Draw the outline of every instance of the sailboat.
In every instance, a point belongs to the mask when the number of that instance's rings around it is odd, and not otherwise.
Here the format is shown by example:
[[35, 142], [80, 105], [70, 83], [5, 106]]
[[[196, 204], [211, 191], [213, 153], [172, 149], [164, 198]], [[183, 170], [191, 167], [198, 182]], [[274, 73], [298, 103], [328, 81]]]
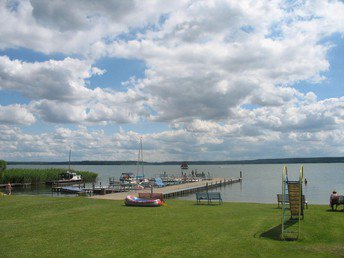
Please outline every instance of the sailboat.
[[[120, 177], [120, 181], [122, 185], [129, 187], [131, 187], [137, 190], [139, 190], [143, 189], [145, 185], [143, 184], [147, 181], [149, 180], [145, 179], [143, 163], [143, 159], [142, 142], [142, 138], [141, 136], [140, 140], [138, 156], [137, 165], [137, 169], [136, 176], [134, 173], [130, 172], [122, 173]], [[140, 173], [141, 171], [141, 175], [139, 175]]]
[[[143, 157], [142, 140], [142, 136], [140, 139], [139, 151], [138, 152], [137, 169], [137, 176], [136, 174], [137, 179], [143, 178], [141, 179], [144, 179], [145, 178], [143, 162]], [[139, 175], [140, 171], [141, 168], [141, 175]]]
[[148, 179], [146, 178], [145, 177], [144, 168], [143, 155], [142, 140], [142, 136], [140, 139], [138, 155], [137, 166], [137, 170], [136, 177], [139, 182], [139, 185], [141, 188], [150, 187], [150, 183]]
[[75, 172], [71, 172], [71, 148], [69, 151], [69, 157], [68, 170], [65, 172], [60, 174], [59, 177], [59, 181], [64, 182], [78, 182], [82, 180], [81, 175], [77, 175]]

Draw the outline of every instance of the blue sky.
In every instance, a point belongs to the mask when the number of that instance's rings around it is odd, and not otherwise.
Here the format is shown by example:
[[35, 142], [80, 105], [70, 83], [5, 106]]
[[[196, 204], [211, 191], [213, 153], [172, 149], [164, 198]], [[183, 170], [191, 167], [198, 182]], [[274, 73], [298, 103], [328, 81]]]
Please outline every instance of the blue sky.
[[78, 160], [136, 160], [139, 140], [142, 136], [146, 161], [189, 160], [227, 160], [298, 157], [343, 156], [344, 132], [343, 128], [344, 116], [344, 38], [344, 5], [342, 1], [259, 1], [249, 4], [245, 1], [180, 1], [176, 2], [154, 1], [61, 1], [50, 3], [38, 0], [13, 1], [0, 3], [0, 18], [6, 26], [0, 26], [0, 159], [18, 161], [65, 160], [70, 147]]

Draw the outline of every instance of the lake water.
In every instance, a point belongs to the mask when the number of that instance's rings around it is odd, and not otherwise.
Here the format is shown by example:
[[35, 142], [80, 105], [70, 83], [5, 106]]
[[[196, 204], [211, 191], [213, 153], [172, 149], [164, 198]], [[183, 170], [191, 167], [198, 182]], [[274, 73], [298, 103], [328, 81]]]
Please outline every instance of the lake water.
[[[264, 164], [260, 165], [193, 165], [189, 167], [189, 171], [194, 170], [201, 172], [210, 173], [213, 177], [238, 178], [241, 170], [243, 174], [243, 182], [216, 189], [221, 192], [224, 201], [237, 202], [276, 203], [276, 194], [281, 192], [281, 176], [283, 168], [283, 164]], [[307, 178], [308, 184], [303, 187], [306, 198], [310, 204], [327, 204], [329, 200], [329, 196], [333, 189], [336, 189], [339, 194], [344, 194], [344, 163], [328, 163], [324, 164], [304, 164], [304, 177]], [[72, 169], [95, 172], [99, 175], [98, 181], [107, 186], [110, 177], [114, 177], [118, 179], [122, 172], [132, 172], [136, 174], [137, 166], [104, 165], [89, 165], [85, 166], [79, 165], [73, 165]], [[180, 175], [180, 170], [179, 166], [173, 165], [148, 165], [144, 167], [145, 176], [157, 176], [165, 172], [168, 174]], [[300, 168], [300, 164], [288, 164], [288, 170], [289, 180], [298, 180]], [[27, 168], [68, 167], [58, 165], [9, 165], [8, 168]], [[27, 194], [52, 194], [49, 189], [39, 189], [35, 190], [20, 192]], [[181, 199], [194, 200], [196, 195], [192, 194], [178, 198]]]

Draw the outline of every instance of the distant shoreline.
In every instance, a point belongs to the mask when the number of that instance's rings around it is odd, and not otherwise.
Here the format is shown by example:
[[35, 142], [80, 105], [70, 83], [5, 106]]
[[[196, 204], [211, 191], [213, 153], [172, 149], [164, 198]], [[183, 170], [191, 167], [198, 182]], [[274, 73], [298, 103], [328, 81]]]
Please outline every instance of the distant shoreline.
[[[252, 164], [288, 164], [311, 163], [344, 163], [344, 157], [316, 157], [312, 158], [294, 158], [272, 159], [265, 159], [245, 160], [223, 161], [186, 161], [190, 165], [219, 165]], [[87, 161], [74, 161], [70, 162], [71, 165], [137, 165], [137, 161]], [[7, 164], [10, 165], [68, 165], [69, 163], [68, 161], [54, 162], [30, 161], [32, 162], [26, 161], [19, 162], [15, 161], [8, 161]], [[164, 162], [145, 162], [142, 164], [149, 165], [180, 165], [183, 161], [168, 161]]]

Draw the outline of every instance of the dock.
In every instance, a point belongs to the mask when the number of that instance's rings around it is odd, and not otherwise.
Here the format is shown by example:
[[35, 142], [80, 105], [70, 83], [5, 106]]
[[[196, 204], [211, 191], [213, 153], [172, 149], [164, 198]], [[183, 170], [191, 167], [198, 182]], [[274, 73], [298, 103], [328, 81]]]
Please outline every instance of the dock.
[[94, 193], [90, 190], [74, 186], [61, 186], [57, 187], [53, 187], [52, 190], [54, 192], [61, 193], [78, 194], [90, 194]]
[[[194, 193], [196, 192], [205, 191], [208, 189], [213, 189], [224, 186], [240, 182], [242, 181], [242, 178], [235, 178], [231, 179], [221, 178], [215, 178], [210, 180], [205, 180], [174, 185], [158, 188], [153, 189], [154, 193], [162, 193], [164, 198], [167, 199]], [[123, 200], [129, 195], [138, 195], [138, 193], [150, 193], [152, 189], [145, 189], [141, 190], [132, 190], [128, 192], [121, 192], [113, 193], [102, 195], [95, 195], [89, 198], [101, 199], [118, 200]]]
[[[24, 187], [31, 187], [31, 183], [11, 183], [11, 187], [13, 188], [18, 187], [26, 188]], [[6, 188], [7, 184], [0, 184], [0, 188]]]

